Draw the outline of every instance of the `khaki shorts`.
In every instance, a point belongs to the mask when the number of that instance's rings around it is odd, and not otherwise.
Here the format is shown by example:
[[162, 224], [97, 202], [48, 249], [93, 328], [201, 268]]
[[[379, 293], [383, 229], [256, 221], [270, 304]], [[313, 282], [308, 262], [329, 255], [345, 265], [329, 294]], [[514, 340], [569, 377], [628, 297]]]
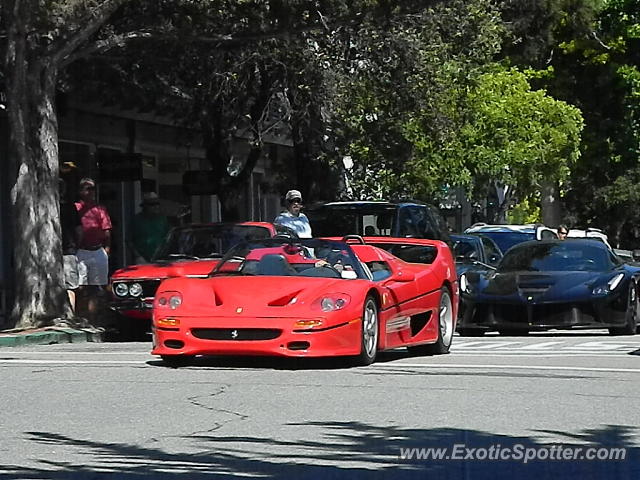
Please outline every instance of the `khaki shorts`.
[[65, 280], [65, 288], [70, 291], [79, 287], [79, 278], [78, 261], [76, 255], [63, 255], [64, 276]]

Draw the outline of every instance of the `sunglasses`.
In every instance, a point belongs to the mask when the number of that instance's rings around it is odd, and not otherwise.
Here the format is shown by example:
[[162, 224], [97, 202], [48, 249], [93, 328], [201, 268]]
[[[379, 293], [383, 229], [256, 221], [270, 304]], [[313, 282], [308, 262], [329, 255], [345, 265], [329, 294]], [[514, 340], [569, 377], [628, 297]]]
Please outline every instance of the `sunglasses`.
[[302, 204], [302, 200], [300, 199], [293, 199], [288, 201], [290, 202], [288, 203], [293, 204]]
[[561, 235], [568, 235], [568, 232], [566, 231], [559, 231], [558, 234]]

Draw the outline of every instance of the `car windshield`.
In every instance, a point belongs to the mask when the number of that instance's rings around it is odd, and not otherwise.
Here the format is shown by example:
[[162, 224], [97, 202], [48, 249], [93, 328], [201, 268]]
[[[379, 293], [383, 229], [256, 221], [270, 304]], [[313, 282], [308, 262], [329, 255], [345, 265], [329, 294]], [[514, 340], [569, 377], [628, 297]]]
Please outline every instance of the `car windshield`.
[[367, 205], [340, 204], [336, 205], [324, 205], [306, 212], [311, 224], [315, 237], [339, 237], [349, 234], [354, 234], [366, 236], [391, 236], [394, 224], [396, 211], [395, 205], [377, 205], [373, 204]]
[[535, 233], [519, 232], [501, 232], [481, 231], [482, 234], [492, 239], [497, 245], [502, 252], [505, 252], [515, 245], [527, 241], [535, 239]]
[[568, 241], [552, 242], [543, 242], [516, 246], [506, 253], [498, 267], [498, 272], [529, 271], [607, 271], [614, 266], [606, 249], [598, 247], [588, 242]]
[[357, 279], [369, 279], [362, 264], [358, 259], [349, 245], [345, 243], [318, 239], [296, 239], [274, 238], [264, 240], [244, 242], [231, 249], [213, 271], [211, 275], [227, 275], [250, 276], [256, 275], [275, 276], [321, 277], [330, 278]]
[[271, 233], [268, 228], [259, 226], [231, 224], [215, 224], [211, 225], [204, 225], [181, 227], [173, 229], [164, 242], [159, 248], [154, 257], [153, 261], [167, 261], [183, 259], [195, 259], [220, 258], [233, 246], [243, 241], [256, 240], [270, 237]]

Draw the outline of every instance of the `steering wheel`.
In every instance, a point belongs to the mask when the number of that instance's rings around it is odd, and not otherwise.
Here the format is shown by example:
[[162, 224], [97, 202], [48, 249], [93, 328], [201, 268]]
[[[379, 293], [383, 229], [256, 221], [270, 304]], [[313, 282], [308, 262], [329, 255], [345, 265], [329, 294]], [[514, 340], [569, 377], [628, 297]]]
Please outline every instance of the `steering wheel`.
[[335, 276], [335, 278], [342, 278], [342, 275], [340, 271], [333, 266], [329, 264], [319, 266], [314, 268], [321, 269], [325, 269], [329, 270], [333, 274], [330, 278]]

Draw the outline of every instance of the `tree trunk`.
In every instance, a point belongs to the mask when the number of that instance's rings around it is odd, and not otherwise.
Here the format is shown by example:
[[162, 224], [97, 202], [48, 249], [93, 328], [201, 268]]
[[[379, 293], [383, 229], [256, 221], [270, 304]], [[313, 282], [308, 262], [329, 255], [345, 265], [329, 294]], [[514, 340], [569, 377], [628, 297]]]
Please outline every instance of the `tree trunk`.
[[61, 232], [59, 219], [57, 118], [54, 109], [55, 87], [57, 70], [45, 56], [39, 55], [28, 47], [26, 27], [29, 13], [28, 6], [15, 8], [15, 17], [9, 19], [6, 79], [8, 105], [9, 139], [9, 157], [10, 167], [15, 180], [11, 193], [12, 218], [14, 223], [15, 300], [11, 318], [12, 324], [19, 328], [32, 328], [56, 323], [56, 319], [73, 317], [65, 288], [62, 261]]
[[556, 227], [563, 222], [561, 216], [562, 216], [559, 189], [557, 182], [543, 182], [541, 189], [541, 207], [542, 223], [547, 226]]

